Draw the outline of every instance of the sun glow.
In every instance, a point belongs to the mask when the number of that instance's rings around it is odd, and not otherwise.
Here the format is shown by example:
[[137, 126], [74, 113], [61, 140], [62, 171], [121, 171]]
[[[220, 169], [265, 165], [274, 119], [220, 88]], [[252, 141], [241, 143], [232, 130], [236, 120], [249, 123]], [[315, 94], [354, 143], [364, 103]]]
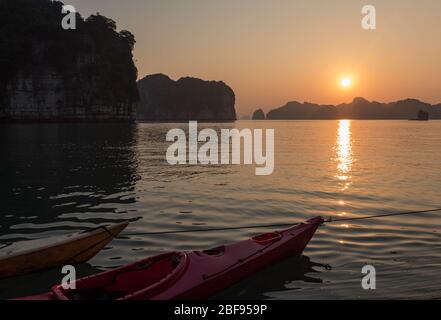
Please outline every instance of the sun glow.
[[351, 87], [352, 85], [352, 79], [347, 77], [340, 80], [342, 81], [340, 83], [342, 88], [347, 89]]

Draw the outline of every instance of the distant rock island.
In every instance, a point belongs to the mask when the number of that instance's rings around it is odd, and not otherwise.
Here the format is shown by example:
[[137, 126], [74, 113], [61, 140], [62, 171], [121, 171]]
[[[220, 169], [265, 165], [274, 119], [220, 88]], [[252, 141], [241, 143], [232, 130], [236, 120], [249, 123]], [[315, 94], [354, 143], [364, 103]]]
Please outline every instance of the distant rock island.
[[116, 22], [99, 14], [92, 15], [85, 20], [77, 13], [76, 30], [65, 30], [61, 27], [62, 15], [62, 3], [58, 1], [42, 0], [1, 0], [0, 21], [0, 121], [135, 121], [138, 94], [136, 85], [137, 71], [133, 61], [132, 52], [135, 42], [134, 36], [128, 31], [116, 32]]
[[265, 114], [263, 110], [261, 109], [256, 110], [253, 114], [252, 119], [253, 120], [265, 120]]
[[288, 102], [285, 106], [272, 110], [266, 115], [266, 119], [271, 120], [299, 120], [328, 119], [340, 119], [344, 118], [351, 119], [401, 119], [406, 120], [414, 118], [422, 111], [428, 113], [431, 119], [441, 119], [441, 104], [435, 105], [428, 104], [415, 99], [409, 99], [388, 103], [382, 103], [373, 101], [369, 101], [363, 98], [356, 98], [350, 103], [345, 103], [337, 105], [320, 105], [312, 103]]
[[207, 121], [229, 121], [236, 120], [235, 101], [235, 95], [232, 89], [222, 81], [205, 81], [197, 78], [185, 77], [175, 81], [163, 74], [153, 74], [142, 79], [137, 82], [140, 98], [140, 102], [138, 106], [137, 116], [138, 120], [145, 121], [186, 121], [190, 120]]

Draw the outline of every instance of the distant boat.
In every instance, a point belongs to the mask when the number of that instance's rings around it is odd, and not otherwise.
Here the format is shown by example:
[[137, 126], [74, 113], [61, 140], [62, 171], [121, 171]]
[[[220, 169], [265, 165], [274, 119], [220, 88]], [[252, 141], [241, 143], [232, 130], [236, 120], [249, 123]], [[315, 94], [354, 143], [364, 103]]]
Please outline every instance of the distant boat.
[[409, 119], [409, 121], [429, 121], [429, 112], [422, 110], [421, 109], [418, 113], [418, 117], [413, 119]]

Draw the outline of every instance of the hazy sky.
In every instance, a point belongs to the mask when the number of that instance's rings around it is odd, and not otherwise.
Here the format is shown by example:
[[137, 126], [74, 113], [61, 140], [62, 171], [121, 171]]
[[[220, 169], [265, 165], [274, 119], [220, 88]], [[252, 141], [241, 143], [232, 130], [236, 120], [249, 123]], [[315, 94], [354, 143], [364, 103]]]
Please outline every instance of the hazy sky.
[[[63, 0], [67, 4], [74, 5], [83, 16], [98, 12], [116, 20], [119, 29], [127, 29], [134, 33], [136, 40], [135, 57], [140, 77], [154, 73], [164, 73], [175, 79], [188, 75], [210, 80], [223, 80], [232, 87], [236, 94], [238, 115], [249, 114], [259, 106], [266, 110], [283, 105], [292, 100], [322, 103], [338, 103], [351, 100], [356, 96], [362, 96], [370, 100], [387, 101], [410, 97], [418, 98], [432, 103], [441, 102], [441, 0], [208, 0]], [[377, 31], [366, 31], [361, 28], [361, 7], [366, 4], [376, 5], [377, 13]], [[345, 91], [339, 85], [341, 77], [352, 77], [353, 86]]]

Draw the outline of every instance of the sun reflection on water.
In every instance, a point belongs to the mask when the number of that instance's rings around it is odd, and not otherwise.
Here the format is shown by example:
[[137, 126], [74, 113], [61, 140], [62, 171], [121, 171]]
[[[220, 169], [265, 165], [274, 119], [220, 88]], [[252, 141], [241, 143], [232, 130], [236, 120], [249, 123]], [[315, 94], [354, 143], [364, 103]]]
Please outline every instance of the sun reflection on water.
[[339, 125], [337, 136], [336, 151], [337, 170], [336, 177], [341, 182], [342, 192], [348, 189], [350, 185], [350, 181], [351, 177], [350, 174], [352, 167], [353, 160], [352, 147], [351, 120], [340, 120]]
[[[341, 189], [341, 192], [346, 192], [351, 185], [351, 172], [354, 159], [353, 158], [352, 143], [351, 120], [340, 120], [339, 123], [335, 148], [335, 160], [337, 164], [337, 169], [335, 177], [338, 181], [339, 188]], [[342, 199], [337, 202], [341, 206], [346, 206], [346, 202]], [[337, 215], [343, 217], [348, 214], [344, 211]], [[350, 228], [350, 225], [346, 224], [342, 224], [341, 227], [344, 228]], [[340, 244], [345, 244], [344, 240], [339, 240]]]

